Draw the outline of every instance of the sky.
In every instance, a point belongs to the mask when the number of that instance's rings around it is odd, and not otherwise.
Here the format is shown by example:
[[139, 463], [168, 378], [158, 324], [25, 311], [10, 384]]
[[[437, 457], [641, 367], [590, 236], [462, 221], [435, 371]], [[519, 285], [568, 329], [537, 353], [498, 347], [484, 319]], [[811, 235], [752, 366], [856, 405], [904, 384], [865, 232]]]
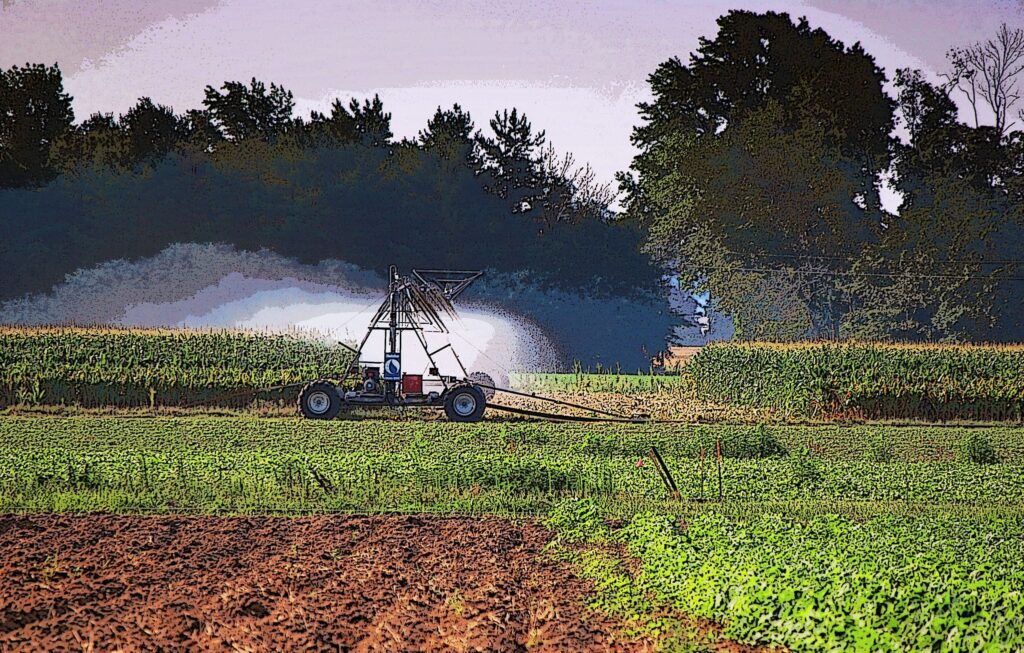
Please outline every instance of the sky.
[[572, 151], [579, 162], [589, 162], [604, 181], [628, 166], [634, 153], [628, 137], [638, 120], [635, 103], [649, 98], [645, 79], [659, 63], [675, 55], [685, 59], [703, 36], [714, 37], [717, 17], [732, 8], [784, 11], [803, 17], [849, 45], [859, 40], [891, 77], [897, 67], [917, 67], [934, 79], [949, 67], [944, 55], [951, 46], [966, 45], [994, 34], [1000, 23], [1024, 25], [1021, 0], [809, 0], [787, 1], [633, 0], [518, 2], [511, 0], [344, 0], [0, 0], [0, 67], [30, 62], [59, 63], [79, 121], [96, 111], [123, 112], [145, 95], [180, 112], [201, 106], [204, 86], [254, 77], [293, 90], [298, 114], [325, 108], [336, 98], [381, 96], [397, 136], [416, 136], [436, 107], [460, 103], [482, 128], [497, 109], [518, 107], [559, 151]]

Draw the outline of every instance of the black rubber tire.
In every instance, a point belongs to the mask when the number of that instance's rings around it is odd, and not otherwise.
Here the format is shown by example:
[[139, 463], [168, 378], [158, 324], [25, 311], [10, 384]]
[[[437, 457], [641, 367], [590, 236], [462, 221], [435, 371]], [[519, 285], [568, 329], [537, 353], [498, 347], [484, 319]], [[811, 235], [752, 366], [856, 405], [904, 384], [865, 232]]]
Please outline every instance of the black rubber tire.
[[[342, 399], [336, 385], [329, 381], [321, 379], [308, 384], [299, 392], [298, 403], [299, 411], [306, 419], [321, 419], [325, 420], [334, 419], [342, 409]], [[323, 400], [327, 402], [326, 407], [322, 407]]]
[[[456, 422], [476, 422], [482, 419], [486, 405], [486, 399], [481, 389], [471, 385], [459, 385], [449, 389], [444, 398], [444, 410], [449, 421]], [[474, 403], [470, 412], [466, 410], [470, 397]]]

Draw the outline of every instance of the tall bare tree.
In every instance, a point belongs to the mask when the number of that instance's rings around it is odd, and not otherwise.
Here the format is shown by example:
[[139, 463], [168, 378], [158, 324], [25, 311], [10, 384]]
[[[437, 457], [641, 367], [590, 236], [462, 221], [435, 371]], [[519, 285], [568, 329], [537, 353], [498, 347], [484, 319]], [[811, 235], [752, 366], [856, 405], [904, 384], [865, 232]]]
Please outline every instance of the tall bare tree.
[[[979, 101], [988, 106], [994, 114], [995, 128], [1000, 135], [1004, 135], [1015, 122], [1008, 120], [1014, 106], [1020, 98], [1020, 91], [1017, 84], [1019, 74], [1024, 70], [1024, 29], [1010, 29], [1004, 22], [999, 29], [995, 37], [964, 48], [954, 48], [949, 51], [948, 56], [953, 66], [953, 72], [947, 76], [951, 86], [960, 90], [971, 106], [976, 127], [980, 126], [978, 111]], [[1024, 110], [1016, 114], [1024, 121]]]
[[558, 222], [574, 222], [589, 218], [602, 218], [608, 215], [609, 206], [616, 200], [618, 194], [610, 182], [603, 183], [598, 180], [596, 173], [589, 164], [578, 165], [572, 153], [558, 154], [551, 143], [541, 150], [539, 162], [544, 188], [542, 205], [543, 211], [542, 219], [548, 227]]

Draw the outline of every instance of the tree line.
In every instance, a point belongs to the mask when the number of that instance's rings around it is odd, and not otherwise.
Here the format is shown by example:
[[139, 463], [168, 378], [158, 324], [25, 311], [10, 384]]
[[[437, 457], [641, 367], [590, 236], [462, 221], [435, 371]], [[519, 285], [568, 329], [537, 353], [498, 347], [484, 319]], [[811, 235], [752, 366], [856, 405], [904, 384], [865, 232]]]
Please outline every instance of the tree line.
[[[619, 174], [627, 217], [646, 228], [645, 250], [699, 292], [710, 293], [710, 309], [732, 316], [739, 338], [843, 338], [1012, 341], [1024, 339], [1024, 178], [1024, 145], [1017, 79], [1024, 66], [1024, 32], [1003, 26], [992, 40], [950, 50], [950, 71], [933, 84], [918, 70], [897, 70], [893, 78], [894, 98], [885, 92], [886, 75], [859, 44], [848, 46], [788, 14], [733, 11], [719, 18], [717, 37], [703, 40], [686, 63], [675, 57], [661, 64], [649, 79], [654, 100], [640, 105], [641, 123], [632, 134], [639, 151], [629, 172]], [[957, 97], [967, 99], [975, 124], [958, 120]], [[884, 189], [898, 197], [898, 210], [887, 211], [880, 200]]]
[[275, 83], [231, 81], [206, 89], [202, 108], [179, 113], [144, 96], [124, 114], [97, 113], [77, 123], [57, 65], [28, 64], [0, 72], [0, 260], [5, 270], [0, 299], [47, 290], [71, 271], [111, 259], [129, 259], [152, 255], [174, 242], [226, 242], [245, 249], [267, 248], [307, 263], [332, 258], [383, 271], [388, 265], [490, 269], [515, 275], [524, 282], [600, 295], [660, 293], [660, 271], [640, 250], [640, 227], [616, 220], [609, 207], [615, 195], [610, 184], [600, 184], [589, 166], [577, 164], [571, 154], [559, 154], [525, 114], [514, 108], [496, 112], [482, 131], [463, 107], [438, 108], [415, 138], [396, 139], [381, 98], [334, 102], [327, 111], [296, 117], [292, 92]]
[[[6, 271], [0, 297], [45, 290], [71, 270], [109, 259], [147, 256], [177, 241], [221, 241], [248, 249], [268, 248], [308, 263], [332, 257], [381, 271], [389, 264], [487, 268], [518, 275], [525, 281], [596, 293], [662, 292], [667, 279], [709, 299], [708, 310], [731, 318], [740, 338], [844, 338], [1007, 341], [1024, 339], [1024, 183], [1024, 140], [1017, 82], [1024, 65], [1024, 32], [1004, 26], [991, 40], [952, 49], [943, 81], [930, 81], [918, 70], [896, 70], [891, 81], [861, 44], [848, 45], [786, 13], [732, 11], [720, 17], [715, 38], [704, 38], [689, 58], [664, 61], [649, 77], [652, 100], [641, 104], [632, 139], [639, 152], [613, 188], [597, 183], [591, 169], [561, 155], [518, 109], [497, 111], [482, 130], [458, 104], [436, 111], [415, 138], [396, 139], [381, 98], [334, 102], [328, 111], [295, 117], [292, 93], [281, 86], [253, 80], [206, 87], [203, 108], [180, 114], [145, 97], [123, 115], [96, 114], [77, 124], [57, 66], [29, 65], [0, 72], [0, 261]], [[956, 99], [966, 104], [974, 124], [960, 121]], [[896, 211], [882, 205], [885, 192], [898, 198]]]

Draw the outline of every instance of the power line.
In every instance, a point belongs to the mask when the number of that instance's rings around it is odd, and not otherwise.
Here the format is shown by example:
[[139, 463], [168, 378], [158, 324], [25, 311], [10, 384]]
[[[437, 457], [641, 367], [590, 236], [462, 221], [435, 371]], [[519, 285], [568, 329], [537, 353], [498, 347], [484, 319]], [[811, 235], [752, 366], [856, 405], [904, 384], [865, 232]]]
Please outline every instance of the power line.
[[371, 308], [375, 306], [379, 306], [382, 300], [380, 296], [374, 296], [374, 298], [357, 312], [344, 322], [337, 326], [327, 332], [328, 337], [332, 337], [341, 329], [346, 327], [357, 318]]
[[705, 266], [700, 269], [754, 273], [778, 273], [831, 276], [871, 277], [892, 278], [946, 279], [975, 280], [1024, 281], [1024, 277], [1007, 277], [952, 274], [916, 274], [908, 272], [895, 273], [815, 270], [771, 268], [713, 266]]
[[[834, 260], [854, 263], [857, 259], [847, 256], [814, 255], [796, 254], [766, 253], [759, 253], [754, 255], [745, 255], [749, 258], [781, 258], [803, 260]], [[1010, 259], [955, 260], [953, 259], [934, 259], [931, 264], [951, 264], [974, 265], [980, 264], [985, 265], [1024, 265], [1024, 260]], [[742, 259], [745, 256], [735, 252], [725, 252], [725, 253]]]

